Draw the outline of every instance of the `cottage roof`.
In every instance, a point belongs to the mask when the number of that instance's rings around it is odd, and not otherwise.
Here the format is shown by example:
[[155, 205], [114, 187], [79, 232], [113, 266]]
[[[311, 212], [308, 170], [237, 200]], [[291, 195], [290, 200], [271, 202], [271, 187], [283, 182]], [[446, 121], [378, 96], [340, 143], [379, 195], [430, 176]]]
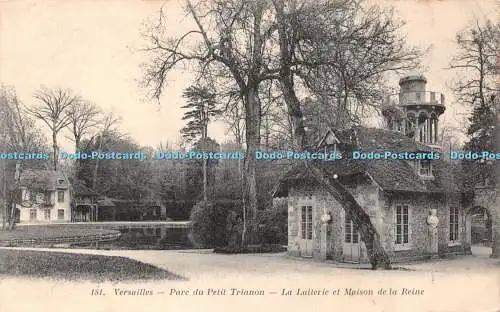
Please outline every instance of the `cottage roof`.
[[38, 189], [46, 191], [61, 189], [69, 189], [70, 184], [65, 174], [61, 171], [48, 170], [32, 169], [26, 169], [21, 173], [20, 178], [19, 185], [25, 187], [33, 189]]
[[114, 207], [115, 205], [112, 199], [108, 197], [104, 197], [104, 198], [98, 200], [98, 206], [103, 207]]
[[[461, 180], [452, 164], [439, 160], [432, 160], [432, 171], [434, 179], [425, 180], [419, 177], [409, 161], [401, 160], [353, 160], [350, 152], [343, 151], [343, 159], [332, 161], [316, 161], [315, 164], [323, 169], [325, 173], [332, 176], [335, 174], [339, 177], [343, 177], [368, 174], [384, 191], [398, 191], [424, 193], [436, 193], [459, 192], [465, 191], [462, 186]], [[353, 150], [365, 152], [377, 151], [382, 152], [389, 151], [397, 153], [406, 152], [429, 152], [433, 150], [429, 147], [421, 144], [398, 132], [388, 130], [360, 127], [334, 133], [338, 139], [343, 143], [351, 146]], [[286, 193], [289, 182], [300, 180], [314, 180], [307, 168], [301, 163], [297, 163], [292, 169], [285, 174], [274, 190], [274, 196], [282, 196]]]

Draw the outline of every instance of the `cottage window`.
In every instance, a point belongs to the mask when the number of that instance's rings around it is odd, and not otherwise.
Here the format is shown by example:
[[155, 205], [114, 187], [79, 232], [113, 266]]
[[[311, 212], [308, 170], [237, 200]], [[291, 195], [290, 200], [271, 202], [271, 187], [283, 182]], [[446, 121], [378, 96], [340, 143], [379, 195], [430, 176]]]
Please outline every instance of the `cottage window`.
[[449, 241], [452, 242], [457, 242], [459, 239], [459, 211], [458, 207], [454, 206], [456, 207], [450, 207], [449, 229]]
[[304, 239], [312, 239], [312, 206], [302, 206], [301, 209], [301, 238]]
[[345, 242], [347, 243], [351, 243], [355, 244], [359, 243], [359, 234], [358, 229], [351, 220], [346, 218], [345, 225]]
[[51, 214], [51, 210], [49, 209], [44, 209], [44, 219], [46, 220], [50, 220]]
[[47, 191], [44, 195], [44, 199], [45, 203], [50, 203], [51, 201], [51, 194], [48, 192]]
[[402, 245], [409, 244], [409, 205], [396, 205], [395, 214], [396, 218], [395, 239], [396, 237], [395, 244], [398, 245]]
[[424, 176], [428, 176], [426, 177], [432, 176], [432, 165], [430, 160], [420, 160], [419, 163], [419, 175]]
[[60, 202], [60, 203], [64, 202], [64, 191], [58, 191], [58, 202]]
[[30, 209], [30, 221], [36, 221], [37, 217], [37, 209]]
[[58, 209], [58, 220], [64, 220], [65, 214], [64, 209]]

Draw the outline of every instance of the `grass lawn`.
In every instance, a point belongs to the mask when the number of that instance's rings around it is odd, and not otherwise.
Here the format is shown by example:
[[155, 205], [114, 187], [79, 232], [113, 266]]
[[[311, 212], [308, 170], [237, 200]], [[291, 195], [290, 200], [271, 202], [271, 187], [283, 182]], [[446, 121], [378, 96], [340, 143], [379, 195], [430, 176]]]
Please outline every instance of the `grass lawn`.
[[0, 246], [17, 245], [16, 240], [26, 241], [30, 240], [34, 240], [33, 244], [49, 244], [54, 242], [63, 243], [68, 241], [81, 239], [88, 240], [93, 240], [97, 241], [101, 237], [116, 234], [119, 232], [113, 230], [97, 229], [88, 228], [64, 225], [42, 225], [40, 226], [20, 226], [11, 231], [5, 230], [0, 230]]
[[141, 262], [127, 258], [121, 257], [96, 255], [78, 254], [55, 252], [3, 249], [0, 252], [0, 276], [17, 276], [60, 279], [73, 281], [77, 280], [104, 281], [127, 281], [150, 280], [185, 280], [182, 277], [157, 267]]

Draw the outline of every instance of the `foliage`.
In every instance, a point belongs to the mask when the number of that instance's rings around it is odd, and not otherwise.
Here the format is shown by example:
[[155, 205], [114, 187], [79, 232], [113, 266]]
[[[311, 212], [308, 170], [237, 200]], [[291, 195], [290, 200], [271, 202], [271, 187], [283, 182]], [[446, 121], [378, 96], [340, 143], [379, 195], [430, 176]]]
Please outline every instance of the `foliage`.
[[[497, 149], [496, 143], [499, 139], [498, 135], [498, 113], [495, 107], [499, 103], [493, 95], [485, 105], [480, 104], [474, 108], [472, 114], [469, 118], [470, 123], [467, 132], [469, 139], [464, 146], [464, 150], [480, 153], [487, 151], [495, 152]], [[478, 161], [465, 161], [461, 164], [466, 175], [465, 183], [471, 186], [488, 184], [492, 185], [496, 184], [496, 168], [498, 168], [497, 161], [485, 160]]]
[[220, 200], [213, 202], [200, 202], [194, 206], [191, 213], [192, 229], [192, 234], [195, 244], [206, 248], [221, 247], [229, 245], [239, 245], [241, 236], [242, 212], [241, 202], [230, 200]]
[[[150, 200], [154, 197], [153, 190], [153, 176], [152, 163], [148, 161], [132, 159], [134, 160], [127, 160], [99, 161], [99, 165], [97, 175], [97, 184], [95, 189], [100, 193], [109, 197], [115, 197], [120, 199], [143, 200]], [[99, 149], [99, 140], [95, 140], [91, 142], [83, 142], [87, 148], [81, 152], [101, 150], [103, 152], [120, 152], [133, 153], [141, 151], [147, 153], [147, 150], [137, 145], [134, 141], [127, 137], [115, 134], [108, 134], [106, 137], [106, 144]], [[82, 160], [80, 164], [80, 178], [85, 181], [85, 185], [92, 185], [93, 173], [97, 160]]]
[[196, 86], [191, 86], [184, 90], [183, 97], [187, 99], [187, 104], [181, 108], [188, 109], [182, 119], [187, 121], [187, 123], [180, 131], [183, 136], [189, 141], [207, 137], [207, 126], [211, 119], [219, 114], [221, 112], [216, 109], [216, 95], [206, 87]]
[[[192, 235], [195, 242], [199, 247], [210, 248], [215, 248], [224, 252], [247, 252], [246, 249], [241, 247], [241, 236], [243, 228], [242, 211], [241, 201], [235, 200], [219, 200], [212, 202], [200, 202], [194, 206], [191, 214], [192, 226]], [[277, 201], [275, 205], [266, 209], [258, 210], [257, 220], [258, 228], [258, 238], [255, 243], [264, 246], [269, 246], [274, 244], [281, 245], [286, 245], [288, 237], [287, 226], [288, 209], [286, 201]], [[271, 248], [271, 250], [275, 251], [277, 248]]]
[[280, 199], [282, 200], [275, 200], [272, 207], [259, 211], [259, 218], [258, 216], [260, 231], [260, 244], [276, 244], [287, 245], [288, 241], [288, 205], [286, 200]]

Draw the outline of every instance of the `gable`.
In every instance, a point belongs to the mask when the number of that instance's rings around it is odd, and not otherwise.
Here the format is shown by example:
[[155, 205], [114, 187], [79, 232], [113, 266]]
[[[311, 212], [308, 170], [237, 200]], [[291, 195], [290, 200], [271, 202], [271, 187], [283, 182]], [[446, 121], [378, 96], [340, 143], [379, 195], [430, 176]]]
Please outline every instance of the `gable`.
[[320, 148], [322, 148], [328, 146], [332, 146], [340, 143], [340, 141], [335, 134], [332, 129], [328, 129], [327, 131], [320, 141], [317, 145], [318, 150]]
[[[404, 160], [353, 160], [351, 156], [344, 154], [343, 159], [334, 161], [316, 161], [315, 165], [322, 168], [324, 172], [332, 176], [336, 174], [340, 178], [360, 174], [368, 174], [382, 190], [423, 193], [440, 193], [459, 192], [463, 191], [460, 180], [456, 175], [451, 165], [442, 160], [432, 160], [433, 167], [432, 171], [435, 178], [425, 180], [420, 178], [410, 161]], [[425, 152], [434, 150], [429, 147], [421, 144], [399, 133], [386, 130], [360, 127], [359, 129], [336, 133], [336, 138], [342, 142], [348, 141], [355, 142], [356, 149], [364, 152], [373, 151], [414, 152], [419, 151]], [[273, 195], [282, 195], [286, 193], [287, 181], [307, 179], [314, 179], [302, 163], [297, 163], [282, 179], [282, 183], [275, 188]]]

